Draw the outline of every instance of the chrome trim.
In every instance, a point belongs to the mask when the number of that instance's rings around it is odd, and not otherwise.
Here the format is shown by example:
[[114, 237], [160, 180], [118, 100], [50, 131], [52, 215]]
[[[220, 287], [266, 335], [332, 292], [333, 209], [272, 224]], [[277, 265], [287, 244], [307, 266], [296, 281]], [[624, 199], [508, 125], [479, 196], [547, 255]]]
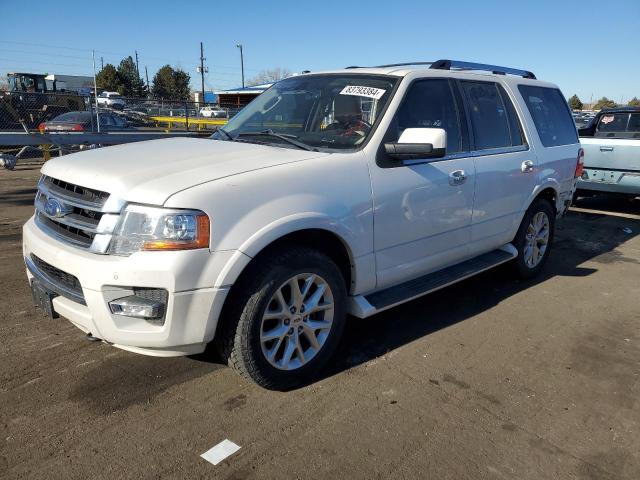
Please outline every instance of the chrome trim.
[[93, 241], [89, 248], [90, 252], [98, 254], [107, 254], [108, 248], [112, 238], [112, 234], [95, 234]]
[[[51, 196], [59, 199], [71, 205], [84, 209], [107, 213], [120, 213], [126, 202], [125, 200], [115, 195], [108, 192], [103, 192], [109, 195], [104, 203], [90, 202], [75, 198], [64, 193], [64, 189], [54, 189], [48, 188], [45, 184], [44, 178], [48, 176], [43, 175], [38, 183], [38, 189], [48, 197]], [[83, 188], [90, 188], [88, 187], [83, 187], [79, 185]]]
[[59, 240], [64, 243], [71, 244], [78, 247], [85, 249], [90, 249], [90, 244], [81, 241], [59, 233], [48, 226], [41, 221], [39, 217], [40, 213], [38, 211], [34, 217], [35, 224], [43, 231], [54, 238]]
[[27, 257], [24, 257], [24, 261], [27, 268], [36, 279], [48, 290], [61, 296], [86, 306], [86, 302], [83, 294], [68, 288], [63, 285], [61, 285], [44, 272], [39, 269], [32, 260]]
[[113, 233], [118, 222], [120, 218], [120, 214], [110, 214], [105, 213], [102, 216], [96, 228], [96, 233], [103, 234], [109, 234]]
[[57, 223], [65, 225], [82, 230], [92, 233], [97, 233], [98, 224], [94, 224], [78, 220], [78, 215], [69, 214], [62, 216], [57, 217], [49, 215], [44, 209], [41, 201], [37, 200], [35, 206], [38, 213], [44, 216]]
[[47, 186], [43, 176], [38, 183], [38, 190], [49, 198], [56, 198], [61, 200], [68, 204], [79, 208], [97, 211], [103, 211], [104, 203], [92, 202], [79, 199], [69, 195], [65, 194], [63, 189], [52, 189]]
[[503, 154], [521, 152], [530, 150], [529, 145], [525, 143], [525, 144], [517, 146], [507, 147], [503, 147], [480, 150], [475, 150], [471, 151], [469, 156], [475, 157], [484, 156]]
[[[79, 185], [78, 187], [100, 192], [107, 196], [103, 198], [101, 202], [86, 201], [65, 193], [65, 189], [49, 185], [47, 179], [54, 178], [43, 174], [38, 183], [38, 190], [35, 200], [35, 222], [42, 231], [59, 241], [98, 254], [106, 254], [114, 231], [120, 217], [120, 213], [126, 203], [123, 199], [111, 194]], [[67, 207], [75, 208], [101, 214], [100, 218], [92, 222], [90, 217], [77, 213], [71, 213], [60, 216], [53, 216], [46, 213], [45, 202], [50, 199], [56, 199]], [[48, 225], [48, 221], [58, 225], [62, 231], [67, 227], [80, 230], [93, 237], [85, 240], [75, 238], [75, 234], [70, 231], [68, 235], [56, 229], [53, 225]], [[62, 180], [62, 181], [71, 186], [76, 185]]]

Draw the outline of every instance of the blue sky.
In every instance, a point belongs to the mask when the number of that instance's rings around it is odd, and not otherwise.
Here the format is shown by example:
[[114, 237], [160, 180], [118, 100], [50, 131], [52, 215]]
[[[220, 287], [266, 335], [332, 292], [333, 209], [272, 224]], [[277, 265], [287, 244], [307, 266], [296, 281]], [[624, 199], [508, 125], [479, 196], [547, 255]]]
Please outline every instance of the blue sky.
[[578, 1], [489, 1], [344, 1], [178, 2], [119, 0], [104, 2], [70, 1], [36, 2], [27, 9], [18, 7], [14, 0], [0, 0], [3, 19], [0, 31], [0, 75], [15, 70], [68, 74], [91, 74], [91, 48], [106, 61], [117, 64], [123, 56], [139, 51], [141, 71], [148, 65], [150, 78], [161, 65], [168, 63], [187, 70], [195, 87], [199, 88], [199, 78], [195, 68], [199, 61], [199, 41], [204, 42], [209, 73], [206, 79], [207, 88], [230, 88], [240, 84], [240, 60], [236, 42], [244, 45], [246, 78], [263, 69], [279, 66], [295, 71], [338, 68], [350, 65], [368, 65], [445, 58], [482, 62], [529, 69], [542, 79], [557, 83], [568, 97], [576, 92], [585, 102], [605, 95], [617, 101], [640, 95], [640, 0]]

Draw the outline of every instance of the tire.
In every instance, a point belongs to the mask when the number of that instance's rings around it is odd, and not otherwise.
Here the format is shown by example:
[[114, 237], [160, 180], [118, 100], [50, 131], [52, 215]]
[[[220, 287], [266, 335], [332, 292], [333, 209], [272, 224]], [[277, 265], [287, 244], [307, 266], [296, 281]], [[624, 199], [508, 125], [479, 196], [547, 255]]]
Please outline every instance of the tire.
[[[537, 275], [542, 269], [548, 258], [552, 246], [555, 227], [555, 212], [550, 202], [544, 199], [536, 199], [526, 212], [516, 235], [512, 243], [518, 251], [518, 256], [513, 263], [514, 271], [520, 279], [528, 279]], [[546, 227], [546, 238], [544, 232]], [[531, 236], [535, 232], [534, 237]]]
[[[216, 336], [217, 349], [228, 365], [241, 375], [268, 389], [285, 390], [307, 383], [314, 378], [335, 352], [344, 329], [346, 294], [345, 281], [337, 265], [327, 256], [313, 249], [292, 246], [258, 258], [235, 287], [221, 318], [220, 330]], [[305, 302], [294, 299], [294, 284], [298, 286]], [[308, 312], [312, 307], [316, 295], [318, 308], [323, 310]], [[304, 309], [305, 304], [307, 308], [306, 317]], [[315, 344], [310, 343], [315, 337]]]

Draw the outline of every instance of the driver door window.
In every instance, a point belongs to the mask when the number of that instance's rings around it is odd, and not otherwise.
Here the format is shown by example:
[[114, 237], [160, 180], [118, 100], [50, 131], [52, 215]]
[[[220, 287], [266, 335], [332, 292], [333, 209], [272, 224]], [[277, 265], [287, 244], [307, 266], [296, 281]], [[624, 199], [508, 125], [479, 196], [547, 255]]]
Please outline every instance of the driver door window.
[[389, 141], [397, 141], [406, 128], [443, 128], [447, 134], [447, 155], [463, 151], [461, 130], [458, 110], [449, 80], [445, 79], [416, 81], [409, 89], [394, 119], [390, 128], [394, 130]]

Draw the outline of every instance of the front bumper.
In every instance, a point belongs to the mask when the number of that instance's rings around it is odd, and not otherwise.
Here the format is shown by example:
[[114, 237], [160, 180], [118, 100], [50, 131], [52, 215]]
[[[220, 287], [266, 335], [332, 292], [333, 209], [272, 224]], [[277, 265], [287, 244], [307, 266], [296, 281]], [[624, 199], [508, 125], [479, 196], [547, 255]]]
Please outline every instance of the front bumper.
[[640, 195], [640, 172], [635, 171], [633, 172], [614, 170], [585, 168], [583, 176], [587, 178], [580, 178], [577, 185], [577, 190], [585, 190], [601, 192]]
[[[26, 261], [34, 255], [48, 264], [76, 277], [80, 282], [84, 306], [79, 297], [67, 294], [53, 298], [53, 308], [59, 314], [65, 317], [82, 330], [118, 347], [150, 355], [169, 356], [192, 354], [203, 352], [207, 344], [213, 338], [222, 306], [229, 290], [229, 286], [215, 286], [215, 280], [232, 259], [234, 251], [214, 252], [203, 249], [199, 250], [168, 252], [140, 252], [127, 257], [94, 254], [60, 242], [42, 232], [31, 218], [23, 227], [23, 254]], [[113, 315], [108, 306], [109, 301], [132, 294], [132, 287], [167, 289], [168, 295], [164, 324], [160, 325], [138, 318]], [[27, 273], [31, 282], [34, 275], [28, 268]]]

